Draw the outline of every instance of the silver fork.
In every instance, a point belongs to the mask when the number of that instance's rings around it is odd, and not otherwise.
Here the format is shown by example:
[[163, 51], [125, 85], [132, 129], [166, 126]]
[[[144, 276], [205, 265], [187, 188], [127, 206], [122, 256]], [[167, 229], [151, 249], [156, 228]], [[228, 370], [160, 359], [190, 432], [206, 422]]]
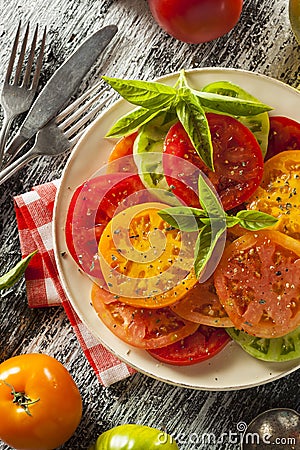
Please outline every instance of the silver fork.
[[30, 161], [39, 156], [45, 155], [54, 156], [62, 154], [67, 151], [72, 149], [85, 131], [84, 127], [103, 107], [115, 94], [110, 95], [97, 104], [97, 101], [108, 88], [103, 88], [103, 82], [99, 82], [87, 91], [64, 110], [44, 127], [38, 131], [33, 147], [28, 151], [0, 172], [0, 185], [4, 182]]
[[33, 102], [37, 88], [40, 75], [44, 51], [46, 35], [46, 28], [44, 29], [39, 52], [37, 57], [35, 70], [31, 76], [34, 59], [38, 33], [38, 25], [36, 25], [35, 32], [33, 37], [26, 65], [22, 71], [29, 33], [29, 23], [28, 23], [22, 43], [19, 57], [16, 66], [14, 77], [12, 75], [14, 65], [20, 36], [21, 22], [20, 22], [17, 30], [5, 78], [1, 95], [1, 102], [4, 112], [4, 117], [2, 129], [0, 136], [0, 168], [2, 163], [5, 145], [8, 135], [9, 130], [13, 120], [20, 114], [28, 110]]

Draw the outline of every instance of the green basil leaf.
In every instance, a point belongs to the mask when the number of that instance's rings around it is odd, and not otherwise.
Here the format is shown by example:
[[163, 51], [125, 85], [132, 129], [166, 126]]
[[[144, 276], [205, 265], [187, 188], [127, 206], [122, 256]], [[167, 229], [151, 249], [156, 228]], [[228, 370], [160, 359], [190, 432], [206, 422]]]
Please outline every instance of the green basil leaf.
[[162, 113], [164, 118], [161, 124], [162, 128], [163, 127], [168, 124], [169, 124], [171, 128], [171, 124], [172, 126], [171, 122], [175, 123], [176, 121], [177, 123], [177, 116], [175, 110], [168, 109], [164, 111], [162, 111]]
[[29, 263], [32, 258], [37, 252], [37, 250], [36, 250], [25, 258], [20, 261], [8, 272], [0, 277], [0, 290], [6, 289], [12, 287], [23, 275]]
[[182, 206], [176, 206], [165, 209], [159, 211], [158, 213], [162, 219], [169, 223], [170, 225], [183, 231], [191, 232], [196, 231], [203, 227], [202, 219], [207, 218], [207, 214], [202, 210], [195, 208], [186, 207]]
[[[239, 121], [249, 128], [256, 138], [261, 148], [264, 157], [267, 151], [269, 131], [270, 126], [268, 113], [265, 112], [260, 114], [246, 117], [239, 116], [235, 116]], [[243, 89], [239, 86], [232, 83], [228, 81], [220, 81], [211, 83], [203, 88], [202, 91], [207, 92], [218, 94], [235, 98], [239, 98], [245, 100], [250, 100], [255, 102], [259, 102], [259, 100]]]
[[227, 228], [230, 228], [238, 224], [239, 224], [240, 220], [236, 217], [234, 216], [230, 216], [226, 215], [226, 224]]
[[125, 135], [129, 134], [137, 130], [138, 128], [162, 113], [161, 110], [154, 111], [143, 108], [137, 108], [129, 113], [121, 117], [112, 127], [106, 135], [106, 137], [121, 137]]
[[225, 219], [226, 215], [224, 210], [220, 201], [217, 197], [217, 195], [207, 183], [203, 175], [200, 174], [198, 181], [198, 190], [199, 190], [198, 194], [200, 203], [202, 207], [209, 217], [216, 217], [225, 224]]
[[222, 235], [226, 230], [220, 228], [216, 233], [212, 234], [212, 229], [210, 225], [205, 225], [200, 232], [196, 241], [195, 249], [194, 266], [195, 273], [197, 278], [200, 278], [201, 275], [211, 257], [216, 245], [218, 241]]
[[187, 87], [189, 89], [190, 89], [188, 85], [184, 70], [181, 70], [177, 81], [174, 86], [174, 88], [179, 89]]
[[193, 93], [200, 98], [201, 105], [205, 108], [209, 108], [211, 110], [219, 111], [225, 113], [236, 116], [250, 116], [273, 110], [271, 109], [273, 108], [258, 101], [240, 99], [202, 91], [199, 91], [192, 89]]
[[211, 229], [209, 224], [202, 229], [197, 238], [195, 246], [194, 255], [194, 267], [195, 273], [197, 278], [199, 278], [201, 273], [205, 266], [209, 258], [210, 251], [211, 247]]
[[174, 88], [160, 83], [135, 80], [126, 80], [115, 78], [111, 78], [104, 76], [102, 78], [127, 101], [133, 104], [149, 109], [163, 109], [172, 105], [172, 103], [176, 100], [177, 92]]
[[213, 150], [211, 136], [209, 126], [203, 109], [197, 97], [190, 92], [187, 88], [184, 88], [184, 95], [181, 95], [176, 107], [177, 116], [184, 128], [197, 152], [206, 165], [213, 170]]
[[244, 228], [248, 230], [253, 231], [273, 226], [277, 223], [278, 219], [268, 214], [259, 211], [253, 210], [243, 210], [238, 212], [236, 216], [239, 220], [239, 224]]
[[[195, 248], [195, 254], [194, 267], [196, 275], [199, 278], [201, 274], [211, 257], [215, 247], [219, 239], [226, 230], [227, 226], [226, 221], [226, 215], [221, 203], [211, 188], [205, 180], [203, 175], [200, 174], [198, 182], [199, 192], [199, 200], [202, 207], [207, 214], [210, 222], [205, 225], [199, 233]], [[202, 222], [206, 222], [204, 218]]]

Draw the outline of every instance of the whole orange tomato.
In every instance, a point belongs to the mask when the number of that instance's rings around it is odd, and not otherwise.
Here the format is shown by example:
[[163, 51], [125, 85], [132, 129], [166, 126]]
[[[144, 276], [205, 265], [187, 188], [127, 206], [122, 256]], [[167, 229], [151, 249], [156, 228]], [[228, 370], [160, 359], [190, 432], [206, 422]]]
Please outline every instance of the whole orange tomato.
[[0, 364], [0, 409], [1, 413], [0, 428], [0, 438], [10, 446], [17, 449], [30, 450], [48, 450], [57, 448], [70, 438], [79, 424], [82, 413], [82, 402], [80, 393], [72, 377], [63, 365], [55, 359], [47, 355], [34, 353], [16, 356], [9, 359]]

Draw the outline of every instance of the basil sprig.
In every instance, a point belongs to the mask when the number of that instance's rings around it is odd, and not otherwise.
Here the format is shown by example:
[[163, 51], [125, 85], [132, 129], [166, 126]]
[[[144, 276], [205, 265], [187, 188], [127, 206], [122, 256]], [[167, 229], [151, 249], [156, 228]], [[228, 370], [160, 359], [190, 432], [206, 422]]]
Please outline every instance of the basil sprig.
[[131, 112], [123, 117], [113, 125], [109, 131], [106, 136], [109, 137], [115, 137], [119, 138], [136, 130], [136, 129], [149, 122], [157, 116], [161, 114], [160, 110], [157, 111], [149, 110], [145, 108], [136, 108]]
[[114, 124], [107, 134], [107, 137], [120, 137], [135, 131], [158, 115], [167, 112], [175, 113], [182, 124], [198, 154], [208, 167], [213, 171], [213, 150], [210, 132], [205, 112], [212, 111], [239, 116], [250, 116], [271, 110], [272, 108], [258, 101], [246, 100], [213, 93], [195, 90], [188, 85], [184, 71], [181, 72], [174, 88], [161, 83], [136, 80], [127, 80], [116, 78], [102, 77], [107, 83], [125, 99], [138, 107], [122, 117]]
[[199, 231], [195, 247], [194, 264], [194, 268], [197, 278], [199, 278], [212, 256], [214, 251], [227, 229], [232, 227], [238, 224], [247, 230], [253, 231], [258, 230], [275, 225], [277, 221], [276, 218], [268, 214], [255, 210], [241, 210], [234, 216], [227, 214], [222, 207], [221, 203], [214, 191], [207, 183], [203, 175], [199, 175], [198, 188], [199, 186], [199, 200], [200, 204], [203, 209], [194, 208], [186, 206], [176, 206], [160, 210], [158, 214], [173, 227], [188, 232]]
[[23, 275], [28, 266], [30, 261], [32, 258], [37, 252], [37, 250], [36, 250], [23, 259], [18, 262], [13, 268], [6, 273], [0, 277], [0, 290], [7, 289], [13, 286]]

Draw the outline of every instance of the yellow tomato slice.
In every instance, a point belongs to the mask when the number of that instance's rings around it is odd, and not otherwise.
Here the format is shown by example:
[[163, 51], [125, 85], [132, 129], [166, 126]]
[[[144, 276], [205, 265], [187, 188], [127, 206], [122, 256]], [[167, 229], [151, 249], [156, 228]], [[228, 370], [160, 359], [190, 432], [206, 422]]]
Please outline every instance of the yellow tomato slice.
[[149, 308], [158, 308], [170, 305], [178, 301], [193, 287], [197, 280], [193, 270], [194, 250], [196, 238], [196, 233], [186, 233], [172, 227], [159, 216], [158, 211], [169, 206], [155, 202], [149, 202], [128, 208], [114, 216], [104, 230], [100, 239], [98, 248], [101, 268], [109, 291], [120, 301], [130, 305]]
[[260, 186], [249, 200], [247, 208], [261, 211], [272, 215], [278, 219], [278, 222], [271, 228], [280, 231], [296, 239], [300, 239], [300, 215], [299, 211], [300, 205], [300, 150], [291, 150], [282, 152], [271, 158], [265, 163], [263, 179]]

